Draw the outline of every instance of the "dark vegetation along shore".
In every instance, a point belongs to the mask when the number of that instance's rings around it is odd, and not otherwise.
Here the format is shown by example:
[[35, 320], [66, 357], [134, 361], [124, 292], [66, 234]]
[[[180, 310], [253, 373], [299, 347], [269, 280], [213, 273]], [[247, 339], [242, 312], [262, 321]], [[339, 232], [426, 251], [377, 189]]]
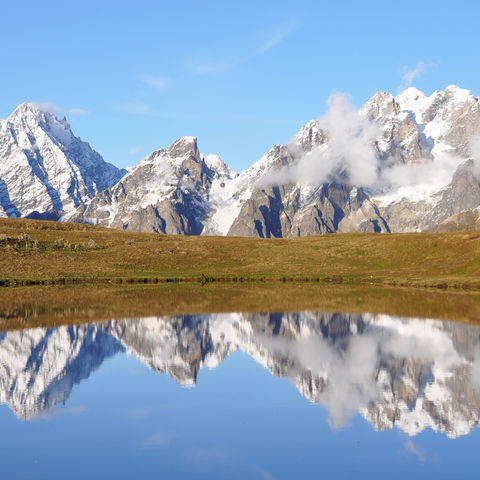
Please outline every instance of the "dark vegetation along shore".
[[201, 283], [236, 282], [313, 282], [413, 287], [452, 288], [474, 290], [480, 290], [480, 231], [445, 233], [385, 234], [340, 234], [284, 239], [267, 239], [231, 237], [175, 236], [122, 231], [85, 225], [18, 219], [0, 219], [0, 284], [6, 286], [40, 284], [123, 282], [197, 282]]

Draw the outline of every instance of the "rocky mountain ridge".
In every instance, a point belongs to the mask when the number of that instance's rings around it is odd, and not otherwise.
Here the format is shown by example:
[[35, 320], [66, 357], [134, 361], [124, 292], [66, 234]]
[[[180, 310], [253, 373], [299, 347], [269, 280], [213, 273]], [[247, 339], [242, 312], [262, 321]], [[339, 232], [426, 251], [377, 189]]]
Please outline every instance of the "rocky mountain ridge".
[[[168, 148], [154, 151], [126, 173], [108, 165], [85, 144], [72, 135], [67, 122], [27, 104], [20, 106], [8, 120], [0, 122], [0, 215], [50, 217], [123, 229], [176, 234], [282, 237], [353, 231], [376, 232], [396, 232], [455, 229], [464, 227], [477, 228], [476, 210], [480, 205], [480, 183], [474, 167], [472, 142], [480, 133], [480, 106], [478, 97], [456, 86], [450, 86], [429, 96], [412, 87], [396, 96], [385, 92], [376, 94], [357, 112], [345, 105], [335, 106], [334, 101], [326, 115], [305, 125], [288, 145], [276, 145], [256, 163], [239, 175], [217, 156], [200, 154], [196, 137], [181, 137]], [[361, 170], [376, 177], [367, 182]]]
[[182, 385], [194, 385], [201, 368], [215, 368], [230, 354], [239, 349], [248, 354], [276, 376], [286, 377], [309, 401], [320, 404], [328, 410], [333, 428], [343, 426], [354, 413], [361, 413], [378, 431], [396, 427], [410, 435], [416, 435], [428, 427], [454, 438], [468, 433], [480, 423], [480, 329], [476, 326], [436, 320], [401, 318], [382, 315], [354, 315], [331, 313], [302, 312], [283, 314], [227, 314], [118, 320], [96, 324], [2, 333], [0, 337], [0, 401], [7, 404], [20, 418], [27, 419], [45, 414], [57, 404], [65, 404], [74, 385], [84, 380], [108, 358], [120, 352], [132, 355], [156, 372], [166, 373]]
[[44, 218], [57, 220], [65, 213], [73, 210], [119, 180], [125, 172], [108, 163], [86, 143], [74, 136], [65, 118], [60, 120], [53, 114], [34, 104], [23, 103], [5, 120], [0, 120], [0, 215], [12, 217]]

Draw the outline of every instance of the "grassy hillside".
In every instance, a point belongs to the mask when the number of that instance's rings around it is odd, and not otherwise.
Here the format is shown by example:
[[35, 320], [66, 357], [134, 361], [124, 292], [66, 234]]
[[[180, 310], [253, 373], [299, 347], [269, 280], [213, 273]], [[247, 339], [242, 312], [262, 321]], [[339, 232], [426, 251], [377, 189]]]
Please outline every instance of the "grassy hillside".
[[228, 237], [201, 237], [173, 236], [121, 231], [90, 226], [19, 219], [0, 219], [0, 282], [6, 284], [39, 282], [132, 281], [147, 279], [151, 281], [249, 281], [312, 281], [353, 283], [357, 282], [413, 286], [450, 287], [480, 289], [480, 231], [447, 233], [397, 234], [340, 234], [290, 239], [259, 239]]

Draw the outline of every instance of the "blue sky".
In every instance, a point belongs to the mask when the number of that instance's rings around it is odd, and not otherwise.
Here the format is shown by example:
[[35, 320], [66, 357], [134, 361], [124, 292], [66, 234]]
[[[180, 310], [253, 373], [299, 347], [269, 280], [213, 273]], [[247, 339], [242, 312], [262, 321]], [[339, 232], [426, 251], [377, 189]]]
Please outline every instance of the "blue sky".
[[134, 164], [153, 150], [166, 147], [180, 136], [197, 135], [202, 153], [217, 153], [234, 168], [241, 171], [265, 154], [274, 143], [286, 143], [309, 119], [319, 117], [325, 110], [327, 97], [336, 90], [350, 94], [355, 105], [360, 106], [377, 91], [397, 92], [405, 82], [402, 78], [410, 71], [411, 83], [427, 93], [455, 84], [479, 94], [478, 22], [480, 7], [475, 1], [354, 1], [201, 1], [70, 2], [45, 1], [3, 2], [0, 21], [2, 35], [0, 117], [5, 118], [23, 101], [52, 102], [65, 112], [76, 134], [87, 141], [109, 161], [121, 167]]

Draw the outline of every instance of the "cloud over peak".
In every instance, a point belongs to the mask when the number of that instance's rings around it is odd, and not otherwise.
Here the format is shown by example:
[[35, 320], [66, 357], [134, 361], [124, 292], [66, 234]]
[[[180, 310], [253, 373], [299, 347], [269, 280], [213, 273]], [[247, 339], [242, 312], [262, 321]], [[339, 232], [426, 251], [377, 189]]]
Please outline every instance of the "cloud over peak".
[[347, 181], [353, 185], [364, 186], [372, 185], [377, 179], [378, 160], [373, 146], [376, 138], [380, 135], [379, 128], [351, 104], [348, 96], [342, 93], [335, 93], [329, 97], [328, 102], [329, 109], [323, 116], [316, 121], [319, 128], [326, 133], [328, 139], [326, 144], [319, 145], [306, 154], [302, 151], [296, 139], [289, 144], [289, 148], [296, 162], [269, 174], [261, 183], [269, 184], [298, 183], [316, 185], [321, 184], [340, 175], [346, 176]]

